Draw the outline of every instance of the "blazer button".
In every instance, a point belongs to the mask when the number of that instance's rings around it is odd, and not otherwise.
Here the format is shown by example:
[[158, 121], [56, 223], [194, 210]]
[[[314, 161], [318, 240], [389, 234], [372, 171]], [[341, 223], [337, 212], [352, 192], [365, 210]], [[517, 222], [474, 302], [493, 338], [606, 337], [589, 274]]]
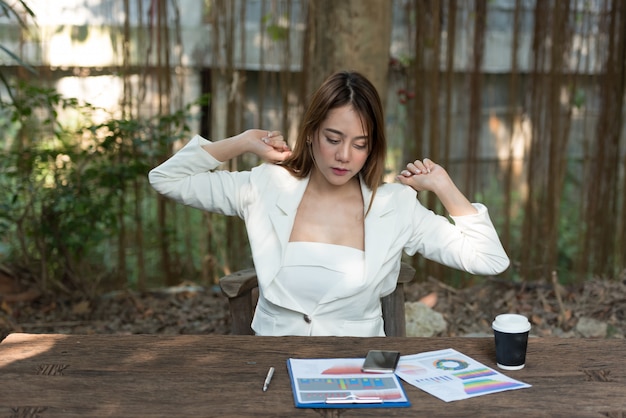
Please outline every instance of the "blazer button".
[[303, 317], [303, 318], [305, 322], [310, 324], [311, 323], [311, 319], [306, 313]]

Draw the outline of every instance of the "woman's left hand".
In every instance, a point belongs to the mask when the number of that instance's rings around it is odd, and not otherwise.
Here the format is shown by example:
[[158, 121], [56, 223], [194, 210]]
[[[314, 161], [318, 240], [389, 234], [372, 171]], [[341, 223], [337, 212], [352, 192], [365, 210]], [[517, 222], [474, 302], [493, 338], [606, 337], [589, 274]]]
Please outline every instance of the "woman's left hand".
[[399, 182], [409, 186], [418, 191], [427, 191], [434, 192], [442, 203], [451, 216], [457, 216], [469, 215], [477, 213], [477, 210], [459, 190], [454, 183], [444, 168], [427, 158], [421, 161], [417, 160], [408, 164], [405, 169], [396, 177]]
[[426, 158], [421, 161], [419, 159], [407, 164], [406, 169], [401, 171], [401, 172], [396, 178], [401, 183], [409, 186], [418, 191], [428, 191], [437, 192], [438, 188], [444, 185], [450, 181], [448, 174], [444, 168], [427, 158]]

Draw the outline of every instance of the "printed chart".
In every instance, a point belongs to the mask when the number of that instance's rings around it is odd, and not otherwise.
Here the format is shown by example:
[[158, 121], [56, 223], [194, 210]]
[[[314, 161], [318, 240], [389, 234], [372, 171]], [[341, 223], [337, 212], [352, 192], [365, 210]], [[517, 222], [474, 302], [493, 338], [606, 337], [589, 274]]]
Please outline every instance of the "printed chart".
[[357, 392], [361, 396], [376, 396], [382, 399], [398, 399], [403, 395], [397, 389], [396, 383], [392, 377], [380, 378], [356, 377], [350, 377], [348, 378], [299, 378], [297, 381], [297, 386], [300, 392], [303, 402], [323, 402], [330, 398], [333, 399], [353, 395]]
[[364, 358], [334, 359], [297, 359], [289, 358], [288, 365], [294, 396], [294, 400], [297, 407], [341, 407], [342, 403], [345, 407], [357, 405], [361, 407], [405, 407], [410, 405], [398, 377], [392, 373], [362, 373], [361, 368]]
[[509, 390], [527, 388], [531, 385], [510, 378], [495, 370], [488, 367], [453, 349], [448, 349], [402, 356], [395, 374], [408, 383], [421, 389], [447, 402], [493, 393]]

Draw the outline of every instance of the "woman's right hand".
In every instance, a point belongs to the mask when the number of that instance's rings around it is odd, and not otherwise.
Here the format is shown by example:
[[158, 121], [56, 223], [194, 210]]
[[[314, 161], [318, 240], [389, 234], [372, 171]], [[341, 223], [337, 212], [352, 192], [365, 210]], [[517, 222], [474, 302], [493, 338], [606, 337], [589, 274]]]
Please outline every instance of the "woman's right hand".
[[279, 163], [288, 158], [291, 154], [291, 150], [280, 131], [270, 131], [255, 129], [251, 129], [239, 134], [249, 143], [248, 150], [253, 153], [263, 160], [270, 163]]
[[203, 145], [202, 148], [220, 162], [228, 161], [241, 155], [248, 152], [253, 153], [263, 160], [270, 163], [279, 163], [285, 161], [291, 154], [291, 150], [282, 135], [279, 131], [271, 131], [256, 129], [250, 129], [239, 134], [228, 138]]

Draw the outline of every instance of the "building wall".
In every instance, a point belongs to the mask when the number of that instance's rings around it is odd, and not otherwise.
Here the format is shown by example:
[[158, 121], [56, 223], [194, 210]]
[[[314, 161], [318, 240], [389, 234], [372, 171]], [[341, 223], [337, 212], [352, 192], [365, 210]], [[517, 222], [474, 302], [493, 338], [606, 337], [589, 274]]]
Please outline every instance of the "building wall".
[[[19, 37], [17, 25], [0, 17], [0, 43], [40, 70], [63, 95], [78, 98], [115, 112], [123, 95], [123, 85], [118, 76], [122, 70], [131, 73], [130, 80], [135, 90], [143, 95], [139, 111], [148, 114], [154, 112], [156, 81], [149, 76], [143, 87], [139, 72], [146, 63], [156, 64], [156, 34], [150, 37], [146, 28], [156, 25], [156, 14], [150, 10], [151, 0], [134, 0], [128, 14], [123, 9], [123, 2], [116, 0], [89, 1], [85, 0], [27, 0], [28, 6], [35, 12], [37, 25], [28, 36]], [[234, 27], [233, 66], [246, 71], [246, 87], [244, 127], [267, 126], [288, 131], [293, 138], [296, 125], [282, 126], [278, 117], [279, 95], [278, 86], [267, 92], [275, 95], [274, 100], [268, 100], [264, 116], [254, 116], [257, 86], [256, 71], [300, 70], [305, 22], [305, 0], [268, 2], [253, 0], [224, 2], [232, 8], [216, 14], [218, 18], [210, 24], [204, 0], [167, 1], [170, 38], [169, 54], [175, 78], [171, 100], [174, 105], [191, 102], [201, 94], [201, 72], [209, 68], [216, 69], [225, 68], [227, 46], [223, 39], [231, 15], [236, 23], [245, 10], [244, 27]], [[511, 132], [508, 97], [514, 1], [498, 0], [489, 2], [484, 68], [483, 122], [481, 156], [486, 159], [507, 158], [510, 147], [508, 143]], [[453, 138], [465, 138], [467, 130], [467, 72], [471, 65], [473, 21], [472, 10], [460, 8], [454, 60]], [[393, 32], [389, 55], [401, 59], [412, 55], [413, 41], [404, 1], [395, 0]], [[401, 80], [391, 74], [388, 95], [388, 119], [390, 131], [396, 133], [392, 142], [399, 147], [409, 134], [406, 130], [406, 109], [398, 101], [397, 90], [404, 87]], [[531, 49], [534, 1], [527, 1], [522, 15], [518, 63], [522, 86], [532, 69]], [[571, 69], [575, 70], [577, 59], [584, 59], [584, 71], [593, 74], [599, 65], [595, 46], [598, 27], [588, 28], [589, 37], [579, 39], [571, 56]], [[218, 90], [212, 93], [214, 104], [213, 136], [218, 138], [229, 134], [223, 125], [225, 105], [230, 96], [229, 79], [216, 70]], [[586, 110], [574, 116], [570, 152], [579, 157], [590, 126], [594, 126], [595, 114]], [[132, 38], [130, 63], [123, 69], [122, 24], [127, 14]], [[596, 101], [597, 93], [591, 83], [579, 88], [590, 105]], [[466, 150], [464, 141], [456, 141], [451, 155], [452, 159], [463, 159]], [[14, 63], [8, 55], [0, 53], [0, 65], [9, 73]], [[289, 44], [280, 38], [280, 28], [289, 29]], [[514, 148], [517, 157], [526, 146], [521, 143]], [[444, 66], [446, 50], [443, 46], [439, 59]], [[521, 118], [527, 115], [522, 96]], [[445, 27], [447, 16], [444, 8], [441, 21]], [[442, 33], [442, 46], [446, 43], [448, 33]], [[218, 38], [215, 27], [220, 27], [222, 39]], [[267, 29], [270, 25], [275, 29], [273, 37]], [[443, 110], [443, 98], [436, 98]], [[287, 45], [291, 53], [285, 54]]]

